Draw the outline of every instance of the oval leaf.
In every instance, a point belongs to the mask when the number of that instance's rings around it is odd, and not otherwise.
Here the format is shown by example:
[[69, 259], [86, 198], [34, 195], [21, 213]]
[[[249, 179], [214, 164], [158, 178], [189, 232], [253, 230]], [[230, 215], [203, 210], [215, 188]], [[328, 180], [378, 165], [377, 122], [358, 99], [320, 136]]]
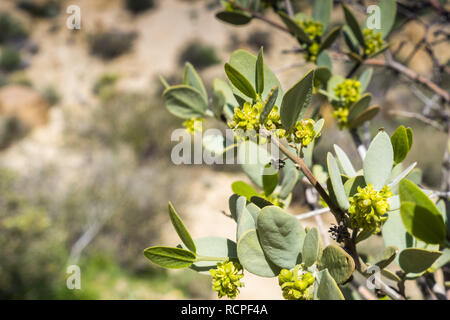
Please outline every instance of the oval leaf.
[[364, 177], [367, 184], [372, 183], [376, 190], [381, 190], [385, 185], [390, 175], [393, 164], [393, 149], [389, 137], [386, 132], [383, 131], [378, 133], [376, 137], [372, 140], [363, 163]]
[[181, 219], [175, 210], [172, 204], [169, 202], [168, 206], [168, 210], [171, 221], [177, 233], [185, 246], [191, 251], [195, 253], [196, 252], [196, 248], [194, 243], [189, 233], [185, 227]]
[[295, 124], [302, 116], [305, 112], [312, 98], [313, 84], [314, 70], [311, 70], [300, 80], [292, 87], [288, 90], [284, 96], [282, 101], [280, 114], [283, 127], [290, 131]]
[[399, 264], [402, 269], [407, 273], [420, 273], [425, 271], [440, 257], [442, 253], [438, 251], [432, 251], [424, 249], [413, 248], [409, 248], [400, 252], [399, 259]]
[[320, 243], [319, 234], [317, 228], [311, 228], [307, 233], [305, 237], [302, 252], [302, 262], [306, 265], [304, 266], [309, 267], [313, 265], [316, 261], [319, 255], [320, 247]]
[[319, 270], [327, 269], [339, 285], [347, 281], [353, 273], [354, 269], [354, 262], [352, 258], [340, 247], [336, 245], [329, 245], [323, 250], [322, 255], [318, 264]]
[[191, 266], [194, 261], [195, 261], [196, 257], [195, 253], [184, 249], [170, 247], [159, 246], [155, 247], [150, 247], [144, 250], [144, 256], [154, 263], [160, 266], [165, 268], [176, 269], [185, 268]]
[[342, 6], [344, 13], [345, 19], [347, 24], [350, 28], [353, 34], [358, 41], [362, 47], [365, 47], [365, 42], [363, 34], [358, 22], [352, 11], [346, 4], [342, 4]]
[[446, 228], [441, 213], [434, 203], [430, 200], [424, 192], [412, 182], [405, 179], [400, 182], [399, 188], [399, 192], [401, 204], [401, 217], [407, 231], [418, 239], [430, 244], [438, 244], [443, 242], [446, 237]]
[[317, 294], [317, 298], [320, 300], [345, 300], [345, 299], [335, 280], [334, 280], [327, 269], [326, 269], [319, 272], [320, 281], [318, 285]]
[[[197, 255], [205, 257], [213, 257], [222, 258], [227, 257], [231, 259], [237, 259], [237, 247], [235, 242], [229, 239], [220, 237], [213, 236], [209, 236], [193, 240], [197, 249]], [[217, 267], [217, 261], [196, 261], [189, 267], [198, 272], [208, 274], [209, 276], [209, 270]]]
[[252, 17], [249, 15], [245, 13], [230, 11], [223, 11], [218, 13], [217, 12], [216, 16], [218, 19], [223, 21], [234, 25], [243, 25], [247, 24], [251, 21]]
[[204, 98], [200, 92], [196, 89], [192, 87], [184, 85], [179, 85], [170, 87], [163, 92], [163, 97], [167, 108], [169, 112], [178, 117], [185, 119], [196, 118], [203, 117], [207, 108], [207, 105]]
[[272, 263], [265, 255], [263, 251], [259, 242], [257, 233], [255, 229], [253, 229], [245, 232], [241, 237], [238, 242], [237, 247], [237, 252], [239, 260], [244, 269], [256, 275], [263, 277], [274, 277], [278, 275], [281, 269]]
[[334, 195], [338, 205], [344, 210], [347, 210], [350, 206], [348, 199], [346, 195], [340, 172], [339, 167], [335, 159], [331, 153], [328, 153], [327, 157], [327, 161], [328, 171], [333, 189]]
[[273, 206], [269, 206], [262, 209], [257, 220], [257, 228], [261, 246], [271, 261], [282, 268], [291, 269], [300, 261], [300, 255], [303, 245], [303, 241], [305, 237], [305, 231], [298, 221], [295, 217], [285, 212], [278, 207]]
[[186, 85], [193, 87], [199, 91], [202, 95], [204, 97], [206, 104], [208, 99], [206, 90], [202, 81], [200, 77], [191, 63], [187, 62], [185, 65], [184, 75], [183, 80], [183, 84]]
[[226, 63], [225, 66], [225, 71], [230, 82], [241, 92], [247, 96], [253, 99], [256, 99], [256, 94], [255, 90], [250, 82], [236, 69], [228, 63]]
[[320, 1], [314, 1], [313, 7], [312, 16], [315, 21], [319, 21], [322, 25], [323, 30], [326, 30], [327, 26], [328, 26], [333, 8], [333, 0], [322, 0]]
[[357, 174], [350, 160], [346, 154], [339, 146], [335, 145], [334, 146], [335, 151], [340, 167], [345, 175], [346, 175], [350, 178], [356, 177]]

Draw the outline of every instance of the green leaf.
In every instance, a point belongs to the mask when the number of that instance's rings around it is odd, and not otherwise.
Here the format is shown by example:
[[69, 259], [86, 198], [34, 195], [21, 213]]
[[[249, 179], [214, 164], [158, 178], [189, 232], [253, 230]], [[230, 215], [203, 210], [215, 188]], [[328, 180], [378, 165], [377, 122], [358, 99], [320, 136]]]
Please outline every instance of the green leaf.
[[266, 165], [266, 173], [265, 171], [262, 177], [264, 194], [268, 196], [273, 193], [278, 184], [279, 176], [278, 171], [272, 168], [270, 164]]
[[358, 80], [361, 84], [361, 88], [360, 86], [361, 92], [365, 92], [371, 80], [373, 73], [373, 68], [369, 68], [365, 70], [364, 71], [359, 77]]
[[386, 247], [383, 252], [381, 257], [378, 258], [376, 263], [374, 264], [376, 265], [380, 268], [383, 269], [388, 266], [391, 262], [393, 262], [396, 256], [399, 251], [397, 247], [393, 246], [388, 246], [390, 247]]
[[165, 104], [169, 112], [178, 117], [185, 119], [204, 117], [207, 105], [201, 93], [196, 89], [192, 87], [184, 85], [178, 85], [170, 87], [163, 92], [163, 97], [165, 101]]
[[225, 71], [230, 82], [241, 92], [247, 96], [253, 99], [256, 99], [256, 94], [255, 90], [250, 82], [237, 70], [230, 64], [226, 62], [225, 67]]
[[166, 80], [161, 74], [159, 77], [159, 79], [160, 81], [164, 87], [164, 89], [166, 89], [170, 87], [169, 83]]
[[[235, 50], [231, 56], [229, 63], [237, 70], [247, 79], [249, 80], [253, 87], [256, 87], [255, 79], [256, 71], [256, 63], [257, 57], [249, 52], [244, 50]], [[268, 93], [274, 86], [278, 86], [279, 91], [277, 99], [275, 104], [279, 106], [281, 105], [282, 97], [282, 87], [278, 79], [274, 73], [270, 69], [265, 63], [264, 66], [264, 93], [260, 94], [262, 99], [266, 99]], [[245, 101], [250, 101], [250, 99], [236, 90], [233, 92]]]
[[363, 124], [363, 123], [371, 120], [378, 114], [380, 110], [380, 106], [373, 106], [356, 116], [354, 120], [350, 122], [349, 127], [350, 128], [356, 128]]
[[443, 243], [446, 237], [446, 228], [441, 213], [434, 203], [427, 197], [423, 191], [412, 182], [405, 179], [400, 182], [399, 189], [401, 204], [401, 214], [402, 220], [407, 231], [416, 238], [424, 242], [431, 244], [438, 244]]
[[336, 154], [339, 165], [345, 175], [346, 175], [350, 178], [356, 177], [357, 173], [352, 164], [346, 153], [338, 146], [334, 144], [334, 149]]
[[348, 199], [346, 195], [340, 172], [339, 167], [335, 159], [331, 153], [327, 153], [327, 161], [328, 171], [333, 189], [334, 195], [336, 199], [337, 203], [342, 210], [347, 210], [350, 206]]
[[319, 52], [321, 52], [324, 50], [328, 49], [335, 41], [339, 35], [340, 33], [341, 27], [339, 26], [335, 27], [324, 37], [324, 38], [321, 44], [320, 45]]
[[331, 76], [332, 75], [329, 67], [323, 67], [323, 66], [315, 69], [314, 74], [314, 86], [317, 87], [323, 85], [321, 84], [326, 85]]
[[332, 70], [332, 61], [329, 55], [327, 50], [322, 50], [317, 57], [316, 64], [319, 67], [325, 67], [329, 69], [330, 70]]
[[259, 239], [264, 252], [271, 261], [282, 268], [291, 269], [302, 260], [300, 256], [303, 245], [303, 241], [305, 237], [305, 231], [297, 219], [293, 216], [285, 212], [281, 208], [274, 206], [263, 207], [257, 219], [257, 227]]
[[283, 199], [287, 198], [294, 188], [297, 183], [299, 176], [298, 170], [294, 167], [289, 168], [291, 169], [285, 171], [283, 170], [285, 173], [281, 184], [281, 188], [279, 193], [279, 197]]
[[309, 230], [306, 234], [303, 245], [302, 254], [302, 262], [306, 265], [304, 266], [309, 267], [313, 265], [316, 261], [319, 255], [320, 247], [320, 243], [319, 234], [317, 228], [313, 227], [313, 228]]
[[336, 282], [333, 278], [328, 270], [324, 268], [319, 274], [320, 280], [317, 291], [317, 298], [320, 300], [345, 300], [345, 299]]
[[387, 269], [382, 269], [381, 272], [382, 275], [388, 279], [397, 282], [401, 282], [402, 280], [401, 278], [391, 271]]
[[221, 91], [214, 90], [213, 93], [212, 97], [212, 101], [211, 108], [213, 112], [215, 117], [220, 118], [223, 112], [226, 101], [226, 99], [224, 93]]
[[182, 241], [189, 250], [195, 253], [196, 252], [196, 248], [194, 243], [189, 233], [185, 227], [181, 219], [175, 210], [172, 204], [169, 201], [168, 208], [169, 216], [174, 227], [177, 233]]
[[246, 207], [247, 211], [250, 213], [253, 218], [256, 224], [256, 222], [258, 217], [261, 210], [258, 206], [252, 203], [249, 203]]
[[278, 95], [278, 86], [276, 86], [271, 89], [264, 103], [264, 106], [260, 116], [260, 123], [263, 124], [267, 117], [270, 113], [275, 105]]
[[353, 34], [358, 41], [362, 47], [365, 47], [365, 40], [361, 29], [357, 20], [352, 11], [346, 4], [342, 4], [342, 6], [344, 13], [345, 19], [347, 24], [350, 28]]
[[[399, 209], [398, 211], [388, 212], [388, 218], [383, 225], [382, 232], [383, 239], [386, 247], [393, 246], [398, 248], [400, 252], [407, 248], [413, 247], [414, 241], [413, 237], [407, 232], [403, 224], [400, 214]], [[398, 256], [394, 259], [398, 264]]]
[[256, 71], [255, 78], [256, 90], [258, 94], [262, 94], [264, 90], [264, 67], [263, 52], [263, 48], [261, 47], [257, 58], [256, 65]]
[[312, 13], [312, 17], [314, 21], [319, 21], [322, 25], [323, 30], [326, 30], [327, 26], [328, 26], [333, 8], [333, 0], [323, 0], [321, 1], [314, 1]]
[[406, 157], [410, 150], [412, 146], [412, 140], [410, 141], [409, 135], [407, 130], [406, 129], [403, 125], [400, 125], [396, 130], [391, 137], [391, 142], [393, 147], [394, 153], [394, 159], [395, 163], [401, 163]]
[[359, 48], [358, 41], [350, 29], [346, 24], [343, 28], [344, 39], [347, 45], [352, 52], [353, 53], [359, 56]]
[[159, 246], [154, 247], [149, 247], [144, 250], [144, 256], [152, 262], [162, 267], [172, 269], [177, 269], [184, 268], [188, 267], [192, 265], [196, 258], [196, 254], [190, 251], [184, 249], [178, 248]]
[[391, 30], [394, 24], [396, 15], [396, 1], [392, 0], [380, 0], [379, 4], [378, 5], [380, 8], [381, 26], [381, 30], [376, 30], [381, 32], [383, 38], [386, 38], [389, 33]]
[[442, 255], [433, 263], [431, 272], [433, 272], [441, 268], [449, 263], [450, 263], [450, 249], [448, 248], [444, 248], [443, 252], [442, 250]]
[[256, 222], [253, 217], [251, 213], [248, 211], [246, 207], [245, 206], [238, 216], [237, 225], [237, 229], [236, 238], [238, 241], [245, 232], [251, 229], [255, 229], [256, 227]]
[[243, 12], [229, 11], [222, 11], [218, 13], [217, 12], [216, 16], [219, 20], [235, 25], [244, 25], [249, 23], [252, 19], [251, 15], [248, 14]]
[[251, 197], [259, 195], [259, 193], [250, 185], [243, 181], [237, 181], [232, 183], [232, 191], [236, 194], [244, 197], [249, 201], [250, 201]]
[[327, 269], [339, 285], [347, 281], [353, 273], [354, 269], [354, 262], [352, 258], [340, 247], [334, 244], [328, 246], [323, 250], [322, 255], [318, 264], [319, 270]]
[[252, 141], [246, 141], [239, 144], [237, 153], [238, 163], [240, 163], [244, 171], [252, 181], [255, 184], [262, 189], [263, 187], [262, 175], [263, 175], [265, 167], [271, 161], [271, 157], [267, 150], [259, 145]]
[[244, 197], [242, 197], [236, 194], [233, 194], [229, 199], [229, 207], [230, 213], [233, 219], [237, 222], [238, 214], [238, 212], [241, 212], [245, 206], [246, 204], [246, 198]]
[[204, 97], [206, 104], [208, 100], [208, 99], [206, 90], [202, 81], [200, 77], [191, 63], [187, 62], [186, 61], [183, 80], [183, 84], [189, 86], [193, 87], [199, 91], [202, 95]]
[[251, 198], [251, 202], [261, 209], [266, 207], [268, 206], [272, 206], [275, 205], [271, 202], [259, 196], [254, 196]]
[[445, 240], [446, 230], [441, 216], [437, 217], [431, 213], [431, 211], [426, 208], [411, 202], [402, 202], [401, 203], [400, 209], [402, 220], [408, 232], [418, 239], [430, 244], [437, 244], [441, 243]]
[[363, 162], [364, 177], [367, 184], [372, 183], [376, 190], [380, 190], [385, 186], [388, 179], [389, 179], [393, 164], [393, 149], [388, 134], [381, 130], [372, 141], [369, 147], [365, 158]]
[[240, 238], [237, 245], [237, 252], [240, 264], [249, 272], [262, 277], [274, 277], [278, 275], [281, 269], [270, 261], [266, 256], [263, 251], [259, 242], [257, 233], [255, 229], [251, 229], [246, 231]]
[[[237, 259], [237, 250], [236, 243], [230, 239], [219, 237], [213, 236], [209, 236], [193, 240], [197, 249], [197, 255], [200, 257], [210, 257], [223, 258], [227, 257], [231, 259]], [[217, 261], [196, 261], [189, 267], [198, 272], [210, 275], [208, 270], [217, 268]]]
[[278, 13], [288, 29], [294, 36], [296, 36], [300, 43], [312, 44], [312, 40], [311, 39], [305, 31], [293, 20], [285, 13], [280, 11]]
[[302, 116], [305, 112], [312, 98], [314, 70], [311, 70], [300, 80], [292, 87], [288, 90], [284, 96], [282, 101], [280, 114], [283, 127], [288, 131], [292, 129], [295, 124]]
[[233, 107], [238, 105], [238, 103], [235, 98], [233, 94], [233, 92], [231, 88], [227, 82], [221, 79], [217, 78], [215, 78], [213, 83], [214, 91], [219, 91], [223, 93], [225, 98], [225, 103]]
[[370, 104], [371, 100], [372, 97], [370, 93], [369, 93], [362, 95], [359, 100], [358, 100], [351, 105], [349, 110], [348, 121], [351, 122], [366, 110], [367, 110]]
[[399, 264], [402, 269], [407, 273], [420, 273], [425, 271], [432, 266], [435, 261], [440, 257], [442, 253], [438, 251], [432, 251], [424, 249], [413, 248], [409, 248], [400, 252], [399, 259]]
[[366, 183], [363, 176], [359, 175], [359, 176], [354, 177], [347, 180], [344, 184], [345, 194], [346, 192], [347, 197], [351, 197], [355, 194], [357, 193], [357, 188], [359, 187], [364, 188], [366, 185]]
[[[417, 163], [418, 162], [415, 162], [410, 165], [410, 166], [395, 177], [388, 185], [391, 188], [393, 188], [397, 186], [400, 182], [402, 180], [407, 177], [410, 172], [414, 169]], [[395, 194], [394, 190], [396, 189], [392, 190]]]

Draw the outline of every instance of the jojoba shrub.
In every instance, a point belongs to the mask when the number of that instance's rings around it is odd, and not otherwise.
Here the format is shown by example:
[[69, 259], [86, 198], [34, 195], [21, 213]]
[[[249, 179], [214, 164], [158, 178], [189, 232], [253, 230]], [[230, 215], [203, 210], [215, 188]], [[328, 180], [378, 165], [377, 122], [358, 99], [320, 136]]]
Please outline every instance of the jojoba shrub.
[[[213, 119], [232, 130], [234, 143], [229, 147], [222, 136], [204, 136], [203, 146], [220, 158], [231, 149], [237, 149], [237, 159], [247, 155], [257, 155], [255, 162], [240, 161], [242, 169], [252, 183], [236, 181], [229, 196], [229, 214], [236, 223], [235, 240], [213, 236], [193, 240], [180, 215], [170, 202], [168, 207], [169, 217], [181, 241], [176, 247], [152, 246], [144, 250], [144, 255], [153, 263], [165, 268], [188, 268], [212, 275], [212, 289], [221, 297], [236, 298], [245, 282], [247, 272], [262, 277], [277, 277], [280, 295], [288, 300], [343, 299], [342, 284], [351, 283], [353, 287], [366, 286], [372, 291], [364, 290], [366, 299], [384, 298], [402, 300], [411, 297], [405, 290], [405, 282], [426, 278], [432, 285], [433, 294], [439, 298], [445, 298], [444, 286], [436, 280], [435, 274], [448, 266], [450, 259], [449, 224], [447, 218], [448, 184], [441, 191], [429, 190], [422, 184], [417, 163], [405, 160], [413, 144], [413, 129], [401, 125], [390, 133], [381, 127], [365, 145], [360, 134], [383, 107], [371, 104], [372, 96], [367, 90], [375, 65], [393, 69], [421, 85], [435, 91], [444, 107], [448, 107], [449, 97], [438, 85], [427, 79], [415, 77], [411, 70], [392, 59], [388, 37], [396, 19], [396, 2], [392, 0], [379, 1], [380, 25], [376, 28], [362, 27], [352, 8], [343, 2], [335, 6], [332, 0], [314, 1], [312, 15], [293, 11], [289, 1], [223, 1], [223, 9], [215, 15], [224, 22], [235, 25], [245, 25], [257, 18], [291, 35], [300, 45], [297, 50], [313, 67], [290, 88], [283, 88], [275, 74], [264, 61], [262, 47], [256, 55], [244, 50], [234, 51], [223, 69], [228, 80], [215, 79], [212, 93], [208, 94], [200, 76], [190, 63], [186, 63], [182, 84], [170, 85], [163, 79], [165, 104], [169, 112], [182, 120], [188, 132], [194, 135], [200, 133], [204, 119]], [[363, 166], [357, 167], [337, 144], [326, 156], [326, 168], [312, 162], [312, 155], [320, 137], [327, 138], [322, 108], [329, 104], [333, 109], [331, 120], [355, 142]], [[289, 206], [296, 184], [305, 184], [305, 197], [313, 211], [298, 216], [289, 213]], [[381, 236], [384, 243], [376, 260], [368, 261], [359, 253], [360, 241], [371, 241]], [[336, 222], [326, 230], [323, 221], [315, 227], [304, 227], [300, 221], [305, 217], [319, 217], [324, 212], [331, 212]], [[354, 64], [347, 75], [332, 72], [333, 60], [335, 56], [343, 57]], [[342, 10], [346, 23], [330, 23], [332, 10]], [[273, 9], [280, 19], [276, 22], [264, 13]], [[320, 105], [314, 107], [310, 104], [314, 95], [322, 97]], [[345, 50], [336, 46], [337, 39], [343, 39]], [[274, 144], [279, 153], [267, 148], [266, 144]], [[382, 60], [382, 52], [386, 52], [386, 60]], [[369, 16], [365, 25], [370, 27]]]

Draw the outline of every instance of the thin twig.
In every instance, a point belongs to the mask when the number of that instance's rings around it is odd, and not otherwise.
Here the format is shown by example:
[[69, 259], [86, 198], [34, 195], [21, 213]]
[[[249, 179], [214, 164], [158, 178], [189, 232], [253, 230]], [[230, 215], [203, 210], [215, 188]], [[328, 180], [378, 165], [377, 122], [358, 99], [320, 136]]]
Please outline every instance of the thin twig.
[[400, 110], [393, 110], [389, 111], [389, 114], [404, 117], [410, 118], [414, 118], [423, 122], [435, 128], [440, 131], [444, 131], [444, 127], [438, 122], [428, 118], [419, 113], [406, 111]]
[[312, 217], [319, 216], [326, 213], [330, 212], [330, 210], [327, 206], [326, 208], [317, 209], [306, 213], [300, 214], [296, 216], [298, 220], [302, 220], [311, 218]]
[[363, 63], [367, 65], [378, 66], [383, 66], [398, 72], [404, 75], [408, 78], [425, 86], [436, 93], [443, 99], [447, 102], [450, 102], [450, 94], [445, 90], [432, 81], [420, 75], [414, 71], [408, 68], [402, 64], [392, 59], [388, 63], [388, 60], [368, 59]]

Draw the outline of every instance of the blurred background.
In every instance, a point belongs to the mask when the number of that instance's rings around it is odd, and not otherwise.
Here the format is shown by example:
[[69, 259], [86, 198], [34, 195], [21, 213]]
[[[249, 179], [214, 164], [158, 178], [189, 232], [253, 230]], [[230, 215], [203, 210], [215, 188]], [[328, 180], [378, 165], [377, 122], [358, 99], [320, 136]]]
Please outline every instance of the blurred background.
[[[211, 235], [234, 237], [234, 223], [221, 212], [227, 211], [232, 181], [247, 179], [237, 166], [175, 166], [170, 159], [170, 151], [175, 143], [170, 141], [171, 130], [181, 127], [181, 122], [167, 112], [160, 98], [163, 88], [158, 78], [162, 74], [171, 84], [180, 83], [185, 61], [190, 61], [199, 71], [210, 92], [213, 77], [224, 78], [223, 65], [233, 50], [240, 48], [255, 52], [264, 45], [265, 60], [287, 89], [312, 67], [299, 54], [282, 53], [297, 45], [291, 37], [259, 21], [243, 27], [234, 27], [221, 22], [213, 16], [220, 6], [219, 1], [134, 0], [1, 0], [0, 5], [0, 248], [0, 299], [208, 299], [217, 297], [210, 289], [210, 278], [190, 270], [167, 271], [150, 264], [142, 254], [144, 248], [157, 244], [176, 245], [178, 240], [167, 215], [167, 201], [172, 201], [194, 238]], [[441, 181], [441, 164], [446, 145], [446, 134], [413, 119], [394, 116], [392, 110], [422, 111], [425, 101], [411, 92], [411, 84], [400, 80], [384, 69], [376, 69], [369, 90], [383, 109], [371, 125], [372, 132], [383, 126], [390, 134], [400, 123], [414, 128], [414, 146], [407, 159], [416, 161], [423, 172], [424, 183], [431, 188], [439, 188]], [[354, 146], [347, 132], [339, 131], [331, 116], [331, 107], [324, 106], [322, 113], [326, 120], [326, 129], [314, 155], [314, 162], [324, 164], [326, 153], [334, 143], [339, 144], [360, 165]], [[275, 279], [262, 279], [247, 275], [240, 299], [280, 299]], [[398, 53], [405, 58], [423, 35], [421, 26], [411, 21], [400, 32], [395, 32], [391, 38], [395, 47], [403, 43]], [[418, 50], [408, 66], [425, 76], [432, 77], [432, 62], [424, 51]], [[66, 286], [66, 268], [71, 263], [81, 267], [81, 290], [69, 290]], [[81, 30], [68, 30], [66, 7], [76, 3], [81, 9]], [[307, 211], [300, 189], [296, 191], [290, 211], [296, 214]], [[448, 64], [450, 53], [448, 42], [436, 47], [436, 54], [443, 64]], [[337, 61], [333, 71], [344, 75], [352, 65]], [[297, 9], [310, 12], [310, 1], [293, 1]], [[342, 10], [334, 10], [333, 23], [343, 23]], [[377, 243], [363, 244], [361, 251], [370, 255]], [[416, 90], [429, 99], [433, 95], [421, 88]], [[218, 126], [216, 122], [205, 122], [208, 127]], [[448, 79], [443, 79], [443, 86], [448, 88]], [[303, 225], [314, 225], [308, 219]], [[327, 224], [333, 220], [325, 217]]]

